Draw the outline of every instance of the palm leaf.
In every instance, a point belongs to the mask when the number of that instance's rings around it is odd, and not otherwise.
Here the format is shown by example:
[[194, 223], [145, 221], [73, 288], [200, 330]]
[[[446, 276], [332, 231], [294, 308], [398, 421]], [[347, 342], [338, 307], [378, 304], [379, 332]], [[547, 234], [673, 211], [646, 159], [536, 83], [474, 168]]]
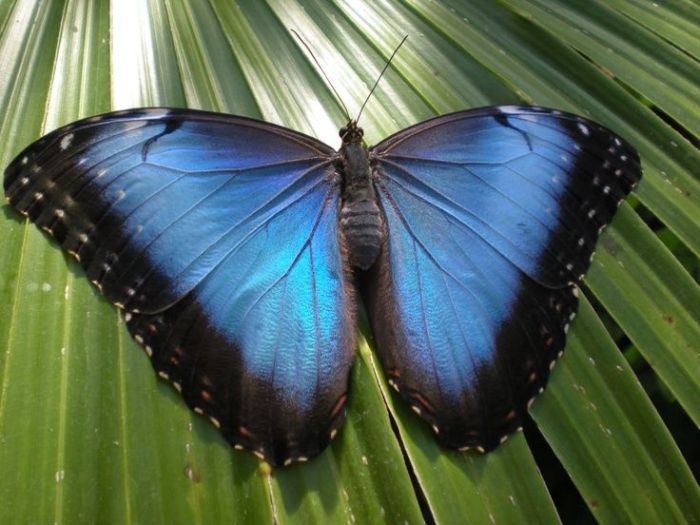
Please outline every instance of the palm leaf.
[[[546, 465], [536, 443], [540, 431], [593, 516], [601, 522], [700, 522], [700, 491], [673, 435], [656, 410], [616, 342], [631, 342], [687, 416], [691, 434], [700, 420], [700, 367], [698, 358], [700, 289], [687, 270], [697, 272], [700, 234], [697, 86], [700, 82], [696, 28], [700, 10], [691, 1], [651, 8], [634, 1], [592, 2], [517, 0], [464, 2], [388, 1], [379, 3], [271, 0], [233, 3], [223, 0], [67, 0], [63, 1], [7, 0], [0, 2], [0, 165], [5, 166], [26, 144], [63, 123], [102, 111], [148, 105], [188, 106], [253, 116], [299, 129], [336, 146], [343, 113], [307, 51], [290, 34], [291, 27], [304, 36], [352, 113], [359, 106], [402, 35], [410, 36], [368, 104], [362, 122], [370, 143], [434, 114], [490, 104], [535, 103], [581, 113], [612, 128], [639, 147], [645, 171], [635, 210], [627, 204], [603, 236], [566, 349], [547, 390], [530, 410], [536, 425], [485, 456], [441, 450], [426, 427], [390, 392], [371, 348], [362, 341], [353, 373], [348, 422], [327, 452], [307, 464], [272, 472], [249, 454], [233, 453], [210, 425], [187, 410], [177, 395], [155, 378], [146, 358], [129, 337], [116, 311], [93, 291], [78, 266], [44, 235], [5, 205], [0, 218], [0, 464], [0, 522], [202, 523], [471, 522], [553, 522], [568, 517], [565, 498], [540, 472]], [[673, 253], [659, 236], [659, 230], [676, 238]]]

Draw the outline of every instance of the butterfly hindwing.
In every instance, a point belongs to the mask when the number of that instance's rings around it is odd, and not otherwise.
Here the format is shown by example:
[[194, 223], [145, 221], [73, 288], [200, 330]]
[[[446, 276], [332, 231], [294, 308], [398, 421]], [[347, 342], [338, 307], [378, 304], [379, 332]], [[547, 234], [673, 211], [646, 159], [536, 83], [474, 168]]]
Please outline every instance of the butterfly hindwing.
[[552, 363], [564, 348], [566, 331], [577, 307], [575, 284], [589, 266], [597, 237], [640, 176], [639, 159], [632, 148], [608, 130], [580, 117], [534, 108], [502, 107], [462, 112], [433, 119], [407, 129], [383, 141], [372, 150], [375, 179], [388, 230], [387, 244], [369, 279], [370, 315], [378, 349], [390, 381], [432, 426], [443, 443], [454, 448], [476, 447], [490, 450], [521, 424], [529, 402], [544, 386]]
[[188, 110], [145, 109], [114, 113], [81, 121], [49, 134], [20, 154], [5, 172], [5, 190], [11, 204], [51, 234], [80, 261], [87, 274], [108, 299], [124, 309], [129, 330], [150, 355], [156, 371], [175, 386], [194, 410], [210, 417], [232, 444], [253, 450], [274, 464], [311, 456], [323, 449], [342, 420], [349, 371], [354, 348], [354, 300], [346, 277], [337, 228], [339, 182], [333, 166], [332, 149], [307, 136], [263, 122], [238, 117]]

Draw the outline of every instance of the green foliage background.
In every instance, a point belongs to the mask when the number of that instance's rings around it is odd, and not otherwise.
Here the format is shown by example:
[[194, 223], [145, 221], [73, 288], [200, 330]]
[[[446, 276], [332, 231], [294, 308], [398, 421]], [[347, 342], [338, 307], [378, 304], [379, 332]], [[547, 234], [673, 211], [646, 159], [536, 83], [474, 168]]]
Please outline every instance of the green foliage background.
[[[55, 127], [84, 116], [115, 109], [151, 105], [195, 107], [252, 116], [300, 130], [337, 146], [342, 114], [322, 76], [288, 29], [294, 28], [305, 38], [353, 113], [404, 33], [410, 35], [367, 107], [362, 122], [369, 143], [435, 114], [491, 104], [534, 103], [576, 112], [603, 123], [636, 145], [643, 159], [644, 180], [603, 235], [567, 347], [545, 393], [533, 405], [529, 444], [521, 432], [489, 456], [441, 451], [424, 425], [389, 391], [372, 350], [362, 341], [353, 374], [348, 421], [328, 451], [306, 465], [270, 472], [250, 454], [232, 452], [210, 425], [187, 410], [175, 392], [155, 379], [147, 359], [129, 337], [116, 311], [92, 290], [79, 267], [45, 236], [4, 204], [0, 218], [0, 523], [421, 523], [536, 523], [573, 519], [566, 494], [540, 473], [550, 469], [532, 443], [547, 443], [593, 517], [603, 523], [679, 523], [700, 521], [700, 492], [687, 461], [697, 459], [697, 425], [700, 420], [700, 290], [696, 281], [700, 248], [699, 154], [700, 10], [695, 2], [479, 0], [473, 2], [416, 0], [353, 1], [97, 0], [0, 0], [0, 165], [5, 166], [24, 146]], [[675, 436], [659, 415], [626, 358], [678, 416]], [[684, 458], [676, 443], [689, 443]]]

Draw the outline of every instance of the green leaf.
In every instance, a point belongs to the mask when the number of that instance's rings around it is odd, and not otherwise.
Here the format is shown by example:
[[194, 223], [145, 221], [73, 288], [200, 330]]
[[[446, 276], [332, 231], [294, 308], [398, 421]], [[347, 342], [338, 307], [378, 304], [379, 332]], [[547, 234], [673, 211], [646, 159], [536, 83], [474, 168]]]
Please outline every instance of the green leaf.
[[628, 365], [597, 319], [588, 302], [584, 300], [569, 338], [566, 357], [561, 360], [557, 373], [552, 376], [547, 395], [533, 405], [532, 415], [581, 492], [594, 515], [600, 522], [679, 522], [700, 512], [697, 487], [669, 433], [633, 375]]
[[[598, 522], [700, 522], [700, 490], [676, 442], [689, 441], [667, 427], [601, 321], [614, 321], [665, 385], [686, 416], [690, 433], [699, 422], [700, 288], [672, 252], [628, 204], [603, 235], [583, 291], [602, 306], [596, 314], [585, 297], [549, 386], [530, 410], [537, 427], [515, 435], [490, 455], [441, 450], [428, 427], [389, 389], [372, 348], [362, 338], [353, 372], [347, 423], [327, 451], [307, 464], [272, 471], [249, 453], [233, 452], [210, 424], [187, 409], [177, 393], [155, 378], [148, 360], [129, 336], [117, 312], [90, 286], [78, 264], [66, 257], [53, 241], [4, 204], [0, 218], [0, 497], [0, 522], [107, 523], [423, 523], [557, 522], [581, 517], [567, 502], [580, 496]], [[644, 179], [635, 195], [648, 212], [675, 234], [688, 253], [700, 254], [700, 216], [697, 145], [700, 122], [695, 93], [700, 77], [697, 5], [685, 1], [659, 5], [621, 0], [605, 3], [517, 0], [458, 2], [388, 1], [383, 3], [267, 0], [244, 2], [186, 0], [54, 1], [17, 0], [0, 2], [0, 164], [5, 167], [24, 146], [58, 126], [89, 114], [144, 105], [188, 106], [252, 116], [307, 132], [335, 146], [346, 116], [312, 57], [289, 31], [295, 28], [307, 42], [352, 114], [356, 113], [399, 40], [409, 36], [362, 114], [369, 143], [432, 115], [483, 105], [528, 102], [579, 112], [607, 125], [635, 144], [643, 157]], [[539, 430], [573, 483], [575, 494], [563, 494], [548, 476], [552, 466], [530, 438]], [[698, 258], [685, 261], [698, 271]]]
[[579, 0], [551, 1], [510, 0], [509, 4], [520, 14], [547, 30], [593, 61], [601, 70], [613, 72], [616, 79], [642, 95], [658, 110], [666, 113], [694, 134], [700, 133], [700, 114], [696, 109], [697, 87], [700, 82], [700, 74], [693, 59], [672, 44], [658, 37], [630, 19], [612, 5], [596, 4]]

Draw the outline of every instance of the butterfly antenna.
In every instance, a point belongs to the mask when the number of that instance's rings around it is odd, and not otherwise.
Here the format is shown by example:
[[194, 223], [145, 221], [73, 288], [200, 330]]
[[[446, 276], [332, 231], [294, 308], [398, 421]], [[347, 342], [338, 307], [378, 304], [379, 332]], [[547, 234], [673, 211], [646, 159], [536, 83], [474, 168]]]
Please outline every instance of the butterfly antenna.
[[395, 49], [386, 63], [380, 74], [374, 84], [368, 95], [362, 105], [359, 111], [355, 122], [358, 122], [366, 104], [372, 95], [378, 84], [385, 72], [388, 68], [392, 61], [394, 57], [397, 53], [408, 37], [406, 34], [404, 37]]
[[294, 29], [290, 28], [290, 30], [296, 37], [310, 54], [318, 68], [321, 72], [323, 76], [326, 80], [334, 94], [336, 98], [342, 107], [346, 117], [349, 122], [350, 120], [350, 116], [348, 110], [337, 91], [321, 66], [319, 62], [310, 47], [299, 34]]

